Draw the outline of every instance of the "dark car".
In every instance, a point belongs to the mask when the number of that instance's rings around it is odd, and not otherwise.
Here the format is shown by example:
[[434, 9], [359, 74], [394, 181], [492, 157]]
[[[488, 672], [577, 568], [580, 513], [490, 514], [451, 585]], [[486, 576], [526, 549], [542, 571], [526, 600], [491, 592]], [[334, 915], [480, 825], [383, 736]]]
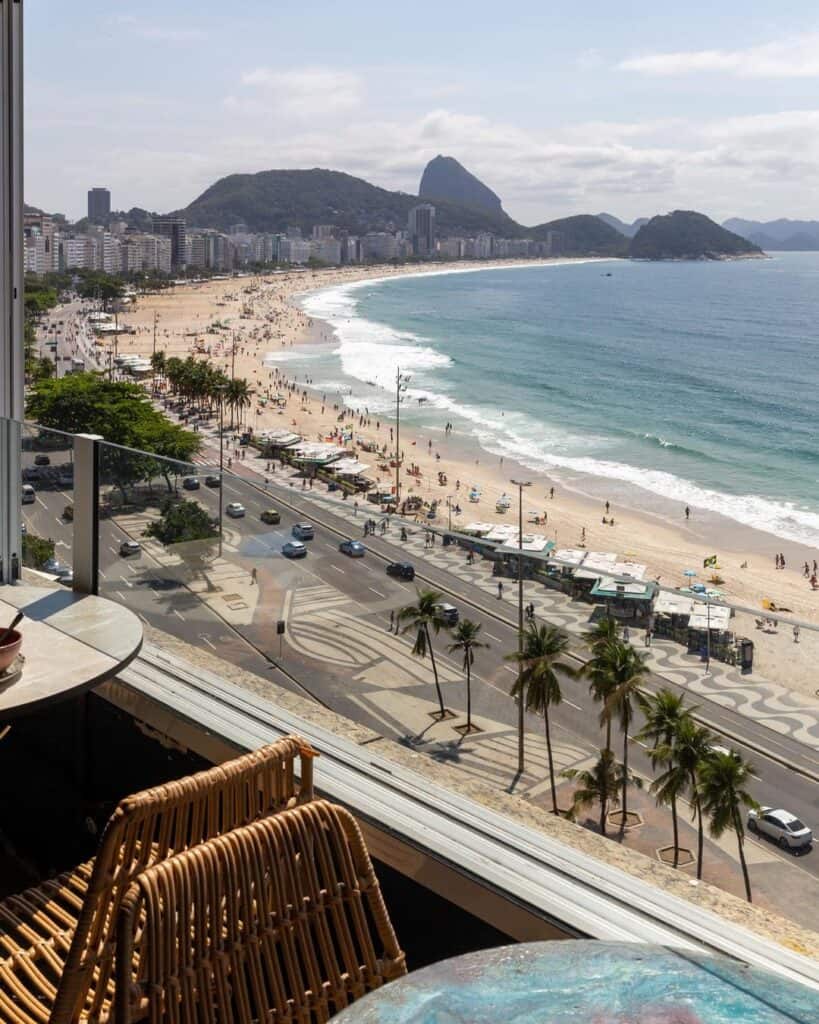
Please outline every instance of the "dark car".
[[365, 546], [360, 541], [349, 539], [342, 541], [339, 545], [339, 551], [353, 558], [357, 558], [364, 557], [366, 550]]
[[196, 477], [187, 477], [183, 479], [183, 488], [187, 490], [196, 490], [200, 489], [200, 480]]
[[45, 454], [36, 454], [34, 461], [35, 466], [50, 466], [50, 457]]
[[386, 574], [395, 578], [413, 581], [415, 577], [415, 570], [412, 564], [405, 562], [394, 562], [386, 564]]
[[459, 620], [459, 611], [454, 605], [447, 603], [440, 603], [435, 606], [436, 612], [444, 621], [447, 626], [456, 626]]
[[40, 481], [40, 470], [35, 466], [28, 466], [22, 468], [22, 481]]
[[205, 483], [207, 487], [214, 488], [221, 488], [221, 478], [217, 475], [208, 475], [205, 479]]

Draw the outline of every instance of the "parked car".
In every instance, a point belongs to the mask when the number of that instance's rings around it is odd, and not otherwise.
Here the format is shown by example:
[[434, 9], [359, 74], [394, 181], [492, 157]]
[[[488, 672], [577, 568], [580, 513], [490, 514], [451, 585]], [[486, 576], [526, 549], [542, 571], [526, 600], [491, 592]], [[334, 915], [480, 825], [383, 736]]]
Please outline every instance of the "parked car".
[[447, 626], [456, 626], [459, 620], [459, 611], [454, 605], [447, 603], [440, 603], [435, 606], [435, 609], [442, 618]]
[[66, 471], [60, 471], [57, 480], [58, 486], [62, 489], [73, 489], [74, 483], [73, 473]]
[[205, 483], [207, 487], [214, 488], [221, 488], [221, 478], [217, 475], [208, 475], [205, 479]]
[[749, 811], [747, 821], [748, 829], [752, 832], [765, 835], [777, 842], [782, 849], [796, 849], [808, 847], [812, 841], [812, 830], [805, 825], [799, 818], [786, 810], [767, 807], [761, 807], [759, 811], [753, 810]]
[[25, 505], [28, 504], [32, 504], [36, 502], [36, 494], [34, 488], [31, 484], [23, 484], [21, 488], [21, 504]]
[[246, 512], [245, 506], [239, 502], [230, 502], [225, 508], [226, 514], [232, 518], [240, 518], [245, 516]]
[[396, 578], [413, 581], [415, 577], [415, 570], [412, 564], [405, 562], [393, 562], [387, 564], [386, 569], [387, 575]]
[[294, 525], [291, 532], [294, 537], [300, 540], [309, 540], [314, 539], [314, 529], [311, 523], [300, 522]]
[[196, 490], [200, 489], [200, 480], [196, 477], [187, 477], [183, 479], [183, 488], [187, 490]]
[[22, 468], [22, 481], [39, 481], [41, 476], [39, 468], [35, 466], [27, 466]]
[[50, 458], [47, 454], [36, 454], [34, 461], [35, 466], [50, 466]]
[[282, 554], [288, 558], [296, 558], [305, 557], [307, 553], [307, 548], [305, 544], [297, 540], [285, 542], [282, 548]]
[[142, 551], [140, 542], [130, 539], [121, 541], [119, 549], [120, 556], [126, 557], [140, 553]]
[[361, 541], [349, 539], [342, 541], [339, 545], [339, 551], [353, 558], [365, 557], [366, 549]]
[[263, 511], [260, 516], [261, 521], [270, 525], [279, 525], [281, 521], [281, 516], [278, 510], [270, 508]]
[[72, 573], [71, 567], [59, 561], [56, 557], [51, 557], [42, 566], [43, 571], [61, 578], [68, 574]]

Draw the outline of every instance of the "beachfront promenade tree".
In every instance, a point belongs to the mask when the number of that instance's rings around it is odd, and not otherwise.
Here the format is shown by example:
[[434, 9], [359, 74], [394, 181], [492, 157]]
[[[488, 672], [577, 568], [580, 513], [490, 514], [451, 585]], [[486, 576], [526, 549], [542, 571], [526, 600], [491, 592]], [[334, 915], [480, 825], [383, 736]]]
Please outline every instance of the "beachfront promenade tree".
[[677, 800], [688, 784], [688, 776], [677, 760], [674, 740], [681, 722], [688, 714], [683, 696], [664, 688], [655, 694], [647, 695], [637, 693], [637, 700], [644, 717], [644, 723], [635, 738], [652, 744], [648, 754], [654, 767], [664, 766], [665, 770], [655, 779], [650, 788], [660, 804], [668, 805], [671, 809], [674, 855], [673, 866], [677, 868], [679, 861], [679, 833]]
[[447, 624], [440, 610], [443, 595], [439, 592], [432, 590], [417, 591], [417, 604], [407, 606], [400, 610], [398, 616], [399, 623], [404, 623], [403, 633], [415, 631], [415, 639], [412, 650], [413, 655], [423, 659], [429, 654], [440, 711], [436, 713], [442, 720], [450, 714], [443, 701], [432, 641], [432, 631], [437, 635]]
[[629, 772], [622, 763], [617, 762], [612, 751], [603, 749], [598, 759], [590, 770], [568, 769], [562, 772], [562, 776], [579, 784], [573, 795], [572, 804], [568, 814], [569, 820], [576, 820], [578, 814], [596, 803], [600, 805], [599, 829], [602, 835], [607, 836], [606, 825], [609, 807], [618, 807], [620, 802], [618, 793], [626, 791], [627, 786], [632, 785], [636, 788], [642, 788], [642, 780]]
[[548, 624], [539, 625], [533, 622], [529, 624], [524, 633], [522, 651], [507, 655], [505, 660], [516, 661], [519, 666], [519, 672], [511, 691], [512, 696], [523, 702], [524, 709], [543, 715], [548, 763], [549, 777], [554, 815], [559, 813], [557, 802], [550, 724], [550, 707], [561, 704], [562, 696], [558, 673], [571, 677], [576, 676], [577, 670], [565, 660], [568, 646], [568, 637], [557, 628]]
[[471, 719], [471, 672], [474, 661], [474, 652], [478, 649], [488, 649], [490, 645], [481, 641], [479, 637], [481, 624], [468, 619], [462, 619], [452, 631], [452, 642], [448, 647], [449, 653], [462, 653], [462, 663], [466, 678], [467, 702], [467, 721], [465, 731], [467, 735], [474, 731], [480, 731], [475, 727], [473, 727]]
[[[154, 375], [154, 379], [163, 377], [167, 368], [167, 360], [165, 350], [158, 350], [152, 354], [150, 359], [152, 370]], [[155, 385], [152, 391], [156, 391]]]
[[[703, 814], [700, 781], [700, 772], [712, 754], [713, 734], [707, 729], [697, 724], [689, 714], [682, 717], [678, 723], [672, 740], [673, 752], [669, 752], [669, 761], [673, 756], [673, 760], [687, 778], [687, 791], [691, 800], [692, 813], [697, 823], [698, 837], [697, 864], [697, 879], [702, 878], [704, 837]], [[665, 758], [665, 752], [658, 748], [657, 754]]]
[[649, 672], [645, 657], [629, 644], [617, 639], [607, 644], [602, 654], [607, 667], [607, 673], [612, 684], [604, 705], [607, 720], [617, 717], [623, 736], [623, 764], [624, 770], [622, 787], [621, 812], [621, 829], [625, 829], [628, 811], [627, 792], [629, 772], [628, 766], [629, 754], [629, 729], [634, 716], [634, 704], [640, 688]]
[[244, 410], [251, 405], [251, 398], [250, 389], [247, 380], [243, 378], [234, 378], [229, 381], [225, 394], [225, 400], [228, 407], [231, 411], [231, 428], [234, 424], [234, 415], [238, 415], [238, 421], [240, 426], [242, 421]]
[[712, 836], [719, 838], [728, 830], [734, 831], [737, 839], [738, 853], [748, 902], [752, 902], [750, 879], [744, 851], [744, 827], [742, 816], [742, 808], [758, 808], [758, 804], [746, 789], [755, 768], [735, 751], [721, 752], [712, 749], [707, 759], [699, 765], [699, 789], [703, 810], [709, 818], [709, 830]]
[[586, 634], [592, 650], [592, 656], [583, 669], [583, 673], [589, 680], [589, 691], [594, 701], [602, 705], [599, 719], [600, 723], [606, 729], [605, 750], [611, 750], [611, 728], [612, 718], [606, 704], [615, 684], [612, 676], [610, 651], [611, 645], [619, 643], [618, 629], [616, 621], [610, 618], [600, 619], [593, 631]]

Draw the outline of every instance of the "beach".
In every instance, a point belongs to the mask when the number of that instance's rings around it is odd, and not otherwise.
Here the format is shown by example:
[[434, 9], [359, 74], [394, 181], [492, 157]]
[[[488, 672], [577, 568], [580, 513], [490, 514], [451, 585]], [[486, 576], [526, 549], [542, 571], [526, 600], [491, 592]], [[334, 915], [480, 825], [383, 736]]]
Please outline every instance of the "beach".
[[[611, 552], [647, 565], [646, 577], [667, 586], [685, 586], [684, 570], [697, 571], [699, 581], [711, 585], [712, 575], [725, 599], [751, 610], [734, 617], [732, 629], [757, 641], [755, 670], [802, 693], [813, 695], [817, 685], [813, 668], [819, 649], [819, 636], [805, 629], [796, 645], [790, 626], [779, 623], [764, 633], [756, 627], [755, 618], [776, 619], [776, 613], [762, 610], [768, 600], [794, 618], [819, 625], [819, 591], [813, 591], [801, 568], [806, 561], [811, 569], [817, 550], [735, 522], [717, 513], [691, 506], [688, 519], [683, 505], [641, 501], [639, 489], [581, 473], [549, 474], [535, 471], [508, 455], [490, 454], [465, 430], [421, 429], [402, 422], [401, 445], [404, 455], [403, 497], [415, 495], [461, 506], [461, 515], [453, 515], [453, 530], [473, 522], [516, 521], [517, 492], [511, 480], [529, 480], [523, 499], [525, 529], [547, 535], [559, 548], [578, 547], [584, 539], [587, 550]], [[302, 372], [298, 381], [289, 378], [288, 356], [333, 343], [333, 328], [298, 308], [305, 294], [341, 284], [429, 272], [425, 267], [353, 267], [217, 280], [175, 287], [171, 292], [138, 297], [136, 308], [120, 316], [137, 333], [119, 335], [119, 352], [151, 356], [156, 316], [156, 347], [170, 356], [207, 358], [230, 374], [246, 378], [260, 397], [270, 392], [289, 394], [284, 409], [254, 403], [244, 417], [254, 431], [287, 427], [311, 440], [326, 439], [339, 425], [342, 412], [354, 430], [354, 441], [391, 447], [392, 416], [369, 410], [361, 398], [352, 410], [338, 393], [315, 392]], [[389, 490], [395, 471], [378, 473], [375, 457], [359, 454], [371, 466], [367, 475]], [[495, 503], [504, 493], [514, 500], [511, 511], [497, 512]], [[435, 267], [435, 273], [466, 270], [462, 264]], [[703, 560], [716, 553], [717, 569], [704, 569]], [[467, 496], [473, 487], [481, 491], [480, 503], [470, 503]], [[775, 554], [784, 554], [786, 569], [775, 569]], [[447, 523], [447, 507], [436, 523]], [[406, 473], [413, 464], [418, 473]]]

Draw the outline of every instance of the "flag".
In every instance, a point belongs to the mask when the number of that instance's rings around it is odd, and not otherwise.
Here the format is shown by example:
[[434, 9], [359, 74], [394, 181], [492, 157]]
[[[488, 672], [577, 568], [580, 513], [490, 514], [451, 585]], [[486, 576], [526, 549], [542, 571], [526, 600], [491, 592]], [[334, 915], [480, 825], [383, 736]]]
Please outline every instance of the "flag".
[[716, 568], [717, 564], [717, 556], [716, 554], [703, 559], [703, 568]]

